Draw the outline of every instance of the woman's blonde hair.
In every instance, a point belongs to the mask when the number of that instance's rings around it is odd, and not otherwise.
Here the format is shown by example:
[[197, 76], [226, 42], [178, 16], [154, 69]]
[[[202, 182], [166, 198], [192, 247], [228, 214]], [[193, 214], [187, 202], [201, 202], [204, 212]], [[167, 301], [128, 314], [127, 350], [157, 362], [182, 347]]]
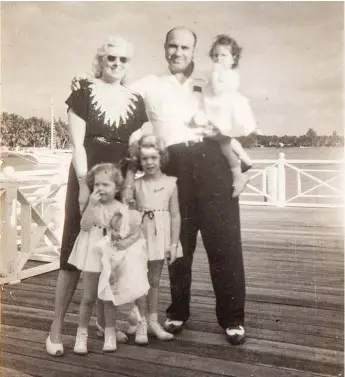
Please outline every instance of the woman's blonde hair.
[[124, 47], [126, 51], [126, 56], [127, 58], [131, 58], [133, 53], [133, 48], [131, 44], [123, 38], [120, 36], [116, 36], [112, 37], [109, 37], [107, 43], [102, 44], [98, 49], [93, 61], [93, 69], [94, 77], [99, 79], [102, 75], [102, 63], [104, 56], [108, 55], [109, 49], [109, 48], [114, 47]]

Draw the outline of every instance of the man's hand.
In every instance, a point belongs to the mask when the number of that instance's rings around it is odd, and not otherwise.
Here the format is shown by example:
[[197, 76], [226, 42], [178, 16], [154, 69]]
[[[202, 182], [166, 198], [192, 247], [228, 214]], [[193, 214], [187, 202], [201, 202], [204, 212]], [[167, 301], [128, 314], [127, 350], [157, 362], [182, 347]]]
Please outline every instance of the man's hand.
[[81, 80], [88, 80], [92, 81], [93, 77], [89, 74], [84, 73], [82, 74], [78, 74], [75, 76], [73, 78], [71, 82], [71, 89], [72, 91], [76, 91], [80, 89], [81, 88], [80, 83]]
[[169, 265], [170, 265], [175, 262], [177, 255], [177, 247], [176, 245], [172, 245], [167, 249], [165, 251], [165, 259], [167, 260], [168, 264]]

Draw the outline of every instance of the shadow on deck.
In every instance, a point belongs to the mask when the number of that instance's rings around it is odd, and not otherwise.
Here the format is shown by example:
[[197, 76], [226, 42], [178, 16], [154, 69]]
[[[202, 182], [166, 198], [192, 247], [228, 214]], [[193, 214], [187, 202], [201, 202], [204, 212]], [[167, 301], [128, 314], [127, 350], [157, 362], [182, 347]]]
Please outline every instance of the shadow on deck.
[[[343, 376], [344, 312], [343, 296], [344, 290], [344, 240], [342, 220], [342, 211], [334, 209], [269, 208], [242, 206], [243, 244], [247, 284], [246, 325], [248, 339], [244, 346], [231, 347], [217, 324], [215, 314], [215, 300], [210, 280], [206, 255], [200, 241], [195, 254], [192, 292], [191, 317], [184, 331], [172, 342], [168, 343], [152, 339], [148, 347], [137, 347], [131, 338], [129, 344], [120, 344], [115, 354], [101, 354], [102, 342], [97, 338], [93, 318], [89, 338], [89, 355], [84, 357], [74, 355], [72, 351], [81, 292], [79, 285], [66, 317], [64, 334], [65, 355], [60, 358], [53, 358], [47, 355], [44, 349], [45, 339], [52, 319], [57, 271], [28, 279], [18, 284], [5, 286], [2, 292], [1, 340], [3, 376], [23, 377], [23, 373], [33, 376], [47, 377], [56, 376], [63, 377], [168, 376], [288, 377]], [[159, 312], [160, 320], [164, 321], [164, 311], [169, 302], [169, 288], [167, 272], [165, 268], [162, 279]]]

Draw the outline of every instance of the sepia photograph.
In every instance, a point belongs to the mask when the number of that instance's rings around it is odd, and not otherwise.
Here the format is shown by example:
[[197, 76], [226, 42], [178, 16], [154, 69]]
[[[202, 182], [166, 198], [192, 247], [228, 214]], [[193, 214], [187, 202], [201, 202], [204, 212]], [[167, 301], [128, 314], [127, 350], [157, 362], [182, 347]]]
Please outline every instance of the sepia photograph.
[[1, 1], [0, 254], [0, 377], [344, 377], [344, 162], [344, 1], [110, 1]]

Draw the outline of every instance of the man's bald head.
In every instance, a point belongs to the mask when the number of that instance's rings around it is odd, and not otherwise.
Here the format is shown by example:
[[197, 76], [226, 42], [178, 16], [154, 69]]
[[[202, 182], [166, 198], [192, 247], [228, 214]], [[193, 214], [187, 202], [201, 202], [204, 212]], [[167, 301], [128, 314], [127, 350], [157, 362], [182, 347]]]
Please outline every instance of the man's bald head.
[[189, 33], [193, 36], [194, 40], [194, 47], [196, 46], [197, 42], [197, 37], [195, 33], [195, 32], [188, 28], [182, 26], [180, 27], [176, 27], [168, 31], [166, 35], [165, 41], [165, 45], [167, 44], [169, 37], [173, 32], [178, 31], [184, 31]]

